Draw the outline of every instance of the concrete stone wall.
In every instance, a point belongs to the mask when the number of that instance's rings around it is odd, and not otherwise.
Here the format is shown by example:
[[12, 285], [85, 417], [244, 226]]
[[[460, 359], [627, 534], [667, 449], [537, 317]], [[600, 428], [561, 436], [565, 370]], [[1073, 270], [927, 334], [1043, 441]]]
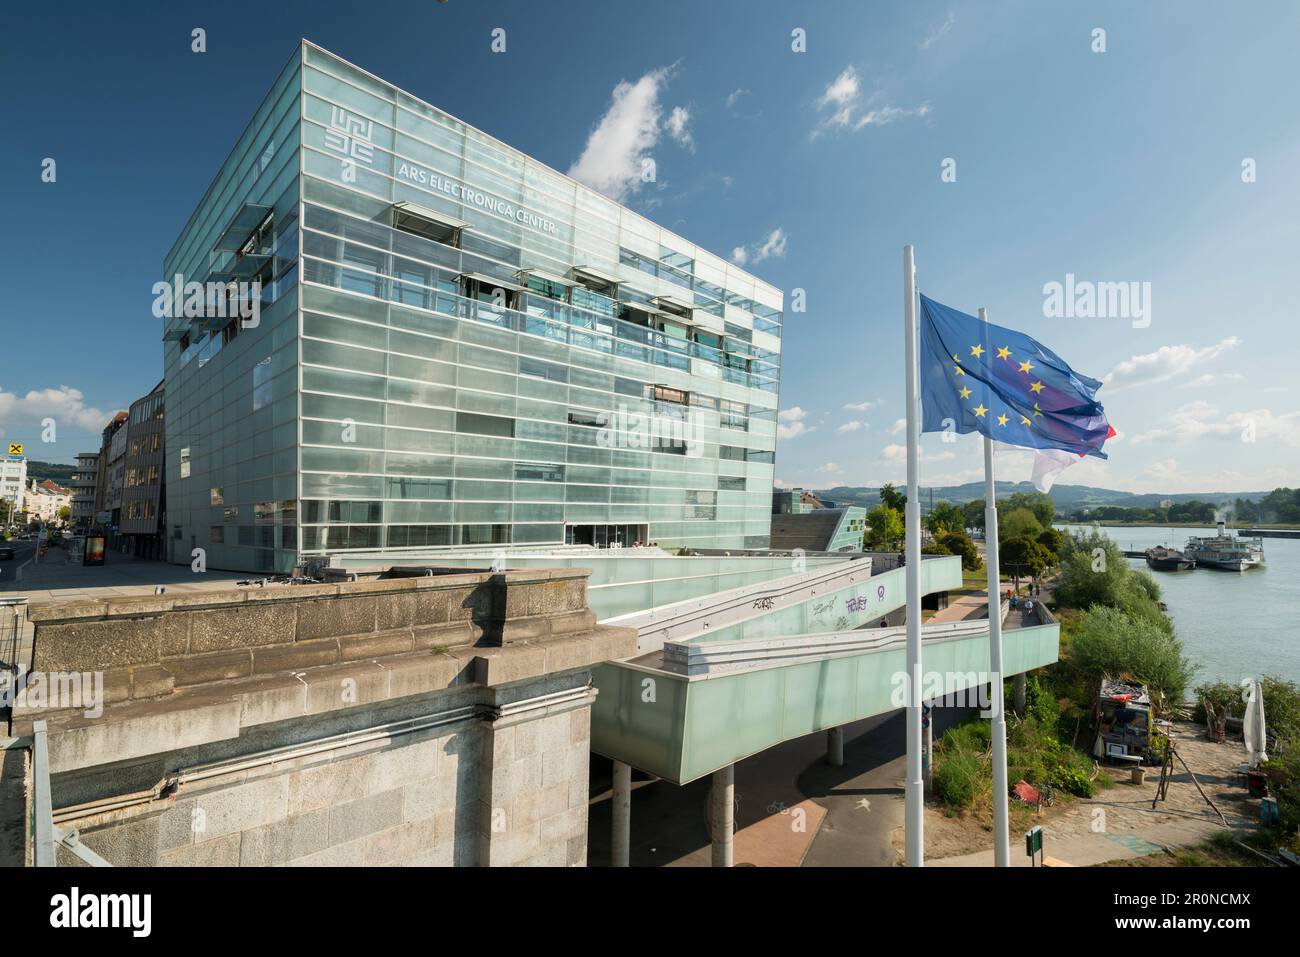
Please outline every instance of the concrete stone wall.
[[[47, 721], [55, 822], [113, 865], [160, 866], [585, 865], [592, 665], [636, 650], [633, 630], [597, 626], [585, 604], [585, 575], [531, 570], [521, 576], [481, 574], [352, 583], [317, 594], [286, 588], [272, 599], [247, 590], [196, 605], [183, 598], [56, 608], [37, 610], [37, 667], [82, 671], [104, 666], [119, 690], [99, 717], [66, 710], [15, 714], [20, 735], [38, 718]], [[60, 863], [81, 863], [61, 847]]]

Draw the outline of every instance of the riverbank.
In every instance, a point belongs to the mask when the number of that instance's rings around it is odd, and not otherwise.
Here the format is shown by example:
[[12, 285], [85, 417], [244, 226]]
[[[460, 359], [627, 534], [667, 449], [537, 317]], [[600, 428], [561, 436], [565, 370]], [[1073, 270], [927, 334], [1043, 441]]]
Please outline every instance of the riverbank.
[[[1039, 815], [1019, 804], [1011, 822], [1016, 836], [1028, 826], [1043, 827], [1045, 854], [1068, 866], [1091, 866], [1106, 863], [1121, 864], [1202, 845], [1221, 833], [1255, 831], [1258, 811], [1252, 806], [1245, 788], [1237, 784], [1235, 770], [1247, 760], [1242, 741], [1209, 742], [1200, 726], [1187, 722], [1175, 722], [1171, 732], [1180, 754], [1204, 791], [1227, 820], [1228, 826], [1200, 794], [1188, 771], [1180, 765], [1170, 781], [1165, 801], [1153, 803], [1159, 780], [1159, 768], [1148, 768], [1143, 784], [1133, 784], [1126, 768], [1097, 768], [1098, 777], [1109, 774], [1114, 783], [1091, 798], [1077, 797], [1059, 801]], [[993, 866], [992, 835], [986, 824], [969, 812], [950, 817], [936, 800], [927, 802], [925, 826], [927, 863], [931, 866]], [[1013, 866], [1029, 866], [1022, 846], [1014, 839], [1010, 851]]]

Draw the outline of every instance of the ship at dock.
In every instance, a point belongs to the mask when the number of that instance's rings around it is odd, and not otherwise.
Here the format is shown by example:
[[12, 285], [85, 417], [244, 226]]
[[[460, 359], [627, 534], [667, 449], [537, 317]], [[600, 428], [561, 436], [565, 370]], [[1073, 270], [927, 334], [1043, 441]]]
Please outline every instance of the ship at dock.
[[1217, 522], [1217, 535], [1193, 537], [1189, 538], [1183, 553], [1199, 566], [1234, 571], [1242, 571], [1264, 564], [1264, 552], [1261, 538], [1247, 539], [1228, 535], [1223, 521]]
[[1183, 552], [1161, 545], [1145, 550], [1145, 558], [1148, 566], [1154, 570], [1165, 571], [1181, 571], [1195, 568], [1197, 563], [1195, 558], [1190, 557]]

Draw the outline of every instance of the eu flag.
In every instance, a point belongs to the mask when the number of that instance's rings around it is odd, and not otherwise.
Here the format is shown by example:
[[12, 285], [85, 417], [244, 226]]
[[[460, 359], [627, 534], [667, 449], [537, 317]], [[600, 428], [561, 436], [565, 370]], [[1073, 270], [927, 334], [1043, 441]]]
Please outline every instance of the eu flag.
[[1101, 446], [1114, 432], [1095, 396], [1102, 383], [1078, 373], [1052, 351], [1025, 334], [983, 321], [920, 295], [920, 382], [923, 413], [921, 432], [953, 430], [959, 433], [977, 432], [1006, 444], [1041, 449], [1059, 449], [1106, 458]]

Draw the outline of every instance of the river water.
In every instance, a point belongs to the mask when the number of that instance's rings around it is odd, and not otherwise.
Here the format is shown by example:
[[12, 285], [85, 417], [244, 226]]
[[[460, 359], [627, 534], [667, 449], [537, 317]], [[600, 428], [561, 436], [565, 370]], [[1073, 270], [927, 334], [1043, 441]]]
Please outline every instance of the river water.
[[[1300, 539], [1264, 538], [1265, 564], [1242, 573], [1203, 568], [1180, 572], [1150, 572], [1159, 584], [1177, 632], [1190, 658], [1200, 666], [1192, 686], [1208, 681], [1236, 682], [1243, 677], [1269, 673], [1300, 683]], [[1104, 527], [1100, 529], [1124, 550], [1141, 550], [1162, 544], [1181, 549], [1191, 535], [1215, 534], [1214, 528]], [[1145, 559], [1129, 559], [1132, 567], [1147, 569]], [[1058, 525], [1064, 531], [1077, 530], [1082, 526]]]

